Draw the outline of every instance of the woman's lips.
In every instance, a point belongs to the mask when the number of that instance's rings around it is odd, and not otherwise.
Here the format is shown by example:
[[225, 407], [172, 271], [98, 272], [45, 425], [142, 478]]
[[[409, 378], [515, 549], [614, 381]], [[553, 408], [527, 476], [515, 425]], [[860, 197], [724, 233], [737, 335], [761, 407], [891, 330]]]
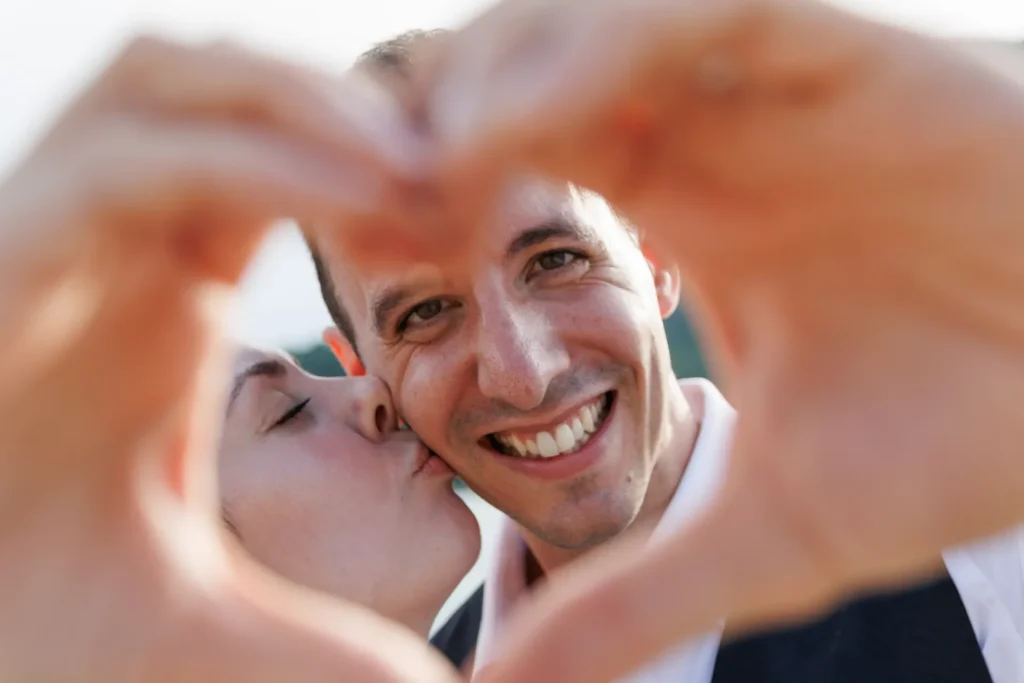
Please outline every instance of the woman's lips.
[[417, 460], [417, 464], [413, 474], [415, 476], [420, 474], [435, 475], [454, 475], [454, 471], [448, 466], [446, 462], [425, 446], [423, 446]]

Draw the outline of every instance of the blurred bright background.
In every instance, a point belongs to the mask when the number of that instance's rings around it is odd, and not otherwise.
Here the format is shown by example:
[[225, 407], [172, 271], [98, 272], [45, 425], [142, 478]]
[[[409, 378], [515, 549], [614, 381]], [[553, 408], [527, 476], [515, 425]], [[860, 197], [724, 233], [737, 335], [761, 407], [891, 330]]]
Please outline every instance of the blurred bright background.
[[[13, 164], [89, 76], [97, 72], [135, 32], [146, 31], [188, 40], [228, 38], [264, 50], [327, 68], [344, 68], [362, 51], [377, 41], [411, 28], [455, 27], [488, 4], [477, 0], [334, 0], [172, 0], [1, 0], [0, 5], [0, 174]], [[272, 232], [244, 280], [230, 331], [241, 340], [259, 345], [282, 346], [298, 353], [312, 370], [329, 373], [337, 369], [317, 345], [321, 331], [330, 321], [317, 290], [314, 272], [297, 231], [284, 223]], [[845, 0], [838, 4], [873, 17], [953, 39], [1016, 44], [1024, 54], [1024, 0]], [[674, 363], [680, 376], [704, 374], [703, 365], [684, 319], [669, 321]], [[466, 495], [480, 516], [485, 533], [484, 556], [490, 551], [486, 533], [496, 514], [478, 499]], [[453, 598], [453, 604], [480, 581], [479, 564]]]

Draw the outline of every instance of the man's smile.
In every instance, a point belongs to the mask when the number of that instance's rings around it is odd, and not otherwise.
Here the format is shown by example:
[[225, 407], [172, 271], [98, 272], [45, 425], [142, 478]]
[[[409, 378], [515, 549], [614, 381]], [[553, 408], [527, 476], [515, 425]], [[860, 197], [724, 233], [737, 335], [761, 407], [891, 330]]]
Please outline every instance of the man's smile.
[[608, 391], [576, 407], [556, 420], [514, 428], [489, 434], [481, 441], [484, 446], [502, 455], [531, 459], [548, 459], [577, 452], [585, 446], [604, 424], [609, 414], [616, 395], [616, 391]]

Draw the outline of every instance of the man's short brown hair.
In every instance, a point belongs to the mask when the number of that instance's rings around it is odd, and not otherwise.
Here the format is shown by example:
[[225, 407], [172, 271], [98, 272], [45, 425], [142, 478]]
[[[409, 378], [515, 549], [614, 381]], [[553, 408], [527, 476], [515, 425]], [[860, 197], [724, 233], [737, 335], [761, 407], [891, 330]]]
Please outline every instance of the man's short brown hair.
[[[375, 45], [358, 57], [353, 68], [365, 69], [405, 81], [412, 78], [412, 69], [416, 64], [416, 52], [427, 42], [447, 33], [443, 28], [432, 30], [411, 30]], [[349, 342], [358, 356], [354, 326], [351, 318], [338, 297], [328, 267], [316, 245], [310, 230], [305, 227], [302, 232], [313, 261], [323, 300], [334, 323]]]
[[412, 78], [412, 68], [418, 64], [417, 56], [422, 54], [423, 45], [448, 33], [447, 29], [434, 29], [432, 30], [411, 30], [375, 45], [358, 57], [355, 63], [355, 68], [365, 68], [386, 73], [408, 80]]

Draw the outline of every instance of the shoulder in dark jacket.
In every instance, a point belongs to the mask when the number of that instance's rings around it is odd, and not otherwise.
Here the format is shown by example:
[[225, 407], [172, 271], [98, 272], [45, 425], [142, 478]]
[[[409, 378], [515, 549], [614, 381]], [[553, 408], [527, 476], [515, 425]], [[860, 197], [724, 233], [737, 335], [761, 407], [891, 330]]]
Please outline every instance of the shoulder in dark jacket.
[[482, 615], [484, 585], [479, 587], [452, 615], [448, 620], [431, 638], [430, 643], [445, 655], [450, 662], [457, 668], [461, 668], [466, 659], [474, 650], [477, 642]]

